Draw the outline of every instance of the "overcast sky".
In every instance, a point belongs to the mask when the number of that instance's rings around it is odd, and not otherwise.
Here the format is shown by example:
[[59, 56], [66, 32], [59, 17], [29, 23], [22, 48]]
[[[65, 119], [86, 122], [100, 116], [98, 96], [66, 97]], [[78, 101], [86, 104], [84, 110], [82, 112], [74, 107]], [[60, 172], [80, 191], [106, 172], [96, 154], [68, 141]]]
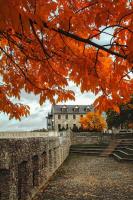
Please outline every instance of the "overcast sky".
[[[30, 106], [30, 112], [31, 112], [30, 116], [21, 118], [21, 121], [15, 120], [16, 119], [9, 120], [8, 116], [6, 114], [0, 113], [0, 131], [28, 131], [37, 129], [46, 128], [46, 117], [49, 111], [50, 113], [51, 109], [51, 103], [48, 101], [46, 101], [41, 107], [39, 104], [39, 97], [32, 94], [27, 94], [24, 92], [22, 92], [21, 104], [22, 103]], [[75, 97], [76, 97], [75, 101], [68, 101], [64, 104], [72, 104], [77, 105], [81, 104], [85, 105], [92, 104], [95, 99], [95, 96], [91, 93], [87, 93], [81, 94], [79, 88], [78, 88], [72, 83], [70, 83], [70, 85], [69, 89], [73, 89], [75, 93]]]

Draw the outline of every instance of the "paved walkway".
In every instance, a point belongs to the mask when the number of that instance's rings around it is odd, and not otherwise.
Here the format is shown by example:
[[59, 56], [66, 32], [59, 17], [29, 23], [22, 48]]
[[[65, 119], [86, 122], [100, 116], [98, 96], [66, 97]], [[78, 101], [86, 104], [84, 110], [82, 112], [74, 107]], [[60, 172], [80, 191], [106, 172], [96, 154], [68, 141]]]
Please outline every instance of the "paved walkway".
[[48, 186], [35, 200], [133, 200], [133, 165], [130, 163], [119, 163], [112, 158], [107, 158], [91, 156], [74, 155], [70, 155], [58, 172], [53, 178], [50, 182]]

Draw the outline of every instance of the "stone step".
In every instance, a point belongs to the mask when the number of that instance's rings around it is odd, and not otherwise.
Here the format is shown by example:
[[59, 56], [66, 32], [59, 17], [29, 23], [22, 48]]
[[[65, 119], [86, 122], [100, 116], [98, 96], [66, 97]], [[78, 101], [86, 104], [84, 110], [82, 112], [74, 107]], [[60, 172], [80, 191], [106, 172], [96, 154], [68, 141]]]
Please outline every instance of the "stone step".
[[128, 153], [124, 154], [126, 153], [122, 150], [117, 150], [112, 153], [115, 154], [116, 154], [123, 159], [133, 159], [133, 155], [131, 154], [126, 154]]
[[131, 155], [133, 154], [132, 152], [129, 152], [125, 149], [115, 149], [113, 153], [115, 152], [119, 152], [121, 154], [128, 155], [132, 154]]
[[79, 147], [74, 148], [76, 147], [71, 147], [70, 150], [76, 149], [74, 150], [78, 149], [83, 150], [91, 150], [89, 151], [94, 150], [105, 150], [105, 148], [90, 148], [92, 147], [88, 148], [81, 147], [77, 148]]
[[131, 147], [132, 149], [133, 144], [120, 144], [116, 147], [119, 148], [123, 147], [123, 148], [127, 147]]
[[132, 151], [133, 151], [133, 148], [128, 147], [125, 149]]
[[99, 155], [104, 151], [107, 146], [107, 144], [78, 144], [74, 145], [71, 145], [70, 149], [70, 153], [74, 153], [89, 155]]
[[110, 156], [115, 149], [119, 144], [121, 141], [122, 140], [112, 140], [108, 147], [102, 152], [101, 156], [103, 157], [106, 156], [104, 157], [109, 156]]
[[90, 155], [100, 155], [101, 152], [91, 151], [80, 151], [76, 150], [78, 151], [70, 151], [70, 153], [73, 153], [84, 154], [87, 155], [85, 154]]
[[113, 152], [119, 152], [126, 156], [132, 156], [133, 158], [133, 153], [129, 153], [125, 151], [127, 150], [116, 150]]
[[121, 160], [123, 159], [118, 155], [115, 153], [112, 154], [114, 157], [115, 158], [120, 161]]
[[123, 139], [121, 139], [121, 142], [131, 142], [132, 144], [133, 140], [133, 139], [129, 140]]
[[104, 149], [108, 146], [86, 146], [78, 145], [80, 146], [74, 145], [73, 145], [69, 148], [85, 148], [83, 149], [87, 148], [90, 149], [88, 148], [93, 148], [93, 149], [97, 148], [102, 149]]
[[133, 150], [132, 152], [133, 148], [133, 139], [121, 139], [121, 140], [120, 144], [116, 147], [112, 154], [114, 158], [115, 158], [119, 161], [133, 161]]
[[117, 153], [113, 153], [113, 155], [112, 153], [113, 157], [120, 161], [131, 161], [132, 163], [133, 159], [133, 158], [123, 157]]
[[73, 144], [70, 146], [107, 146], [109, 144], [107, 143], [96, 143], [90, 144], [86, 143], [86, 144], [79, 143], [77, 144]]
[[74, 150], [70, 150], [70, 152], [89, 152], [87, 153], [91, 152], [102, 153], [104, 151], [102, 150], [84, 150], [76, 149], [78, 150], [72, 149]]
[[128, 144], [133, 145], [133, 142], [125, 141], [126, 142], [121, 142], [121, 145], [125, 144], [123, 145]]
[[81, 144], [71, 145], [70, 149], [70, 153], [86, 155], [91, 155], [104, 156], [104, 157], [108, 156], [113, 155], [113, 157], [117, 159], [119, 161], [132, 161], [133, 159], [133, 151], [132, 153], [133, 147], [133, 140], [129, 140], [123, 139], [125, 140], [121, 139], [123, 140], [113, 140], [109, 145], [107, 144]]
[[122, 141], [133, 141], [133, 138], [123, 138]]

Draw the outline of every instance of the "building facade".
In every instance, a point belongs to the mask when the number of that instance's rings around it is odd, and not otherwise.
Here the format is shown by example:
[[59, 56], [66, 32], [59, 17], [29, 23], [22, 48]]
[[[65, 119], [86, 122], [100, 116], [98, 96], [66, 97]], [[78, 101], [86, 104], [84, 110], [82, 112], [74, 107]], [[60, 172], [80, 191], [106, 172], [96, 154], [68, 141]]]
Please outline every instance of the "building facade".
[[93, 110], [93, 106], [91, 105], [53, 105], [50, 113], [48, 114], [47, 119], [47, 129], [50, 130], [56, 130], [56, 131], [64, 129], [73, 129], [75, 127], [80, 127], [80, 118], [84, 116], [87, 112], [92, 112]]

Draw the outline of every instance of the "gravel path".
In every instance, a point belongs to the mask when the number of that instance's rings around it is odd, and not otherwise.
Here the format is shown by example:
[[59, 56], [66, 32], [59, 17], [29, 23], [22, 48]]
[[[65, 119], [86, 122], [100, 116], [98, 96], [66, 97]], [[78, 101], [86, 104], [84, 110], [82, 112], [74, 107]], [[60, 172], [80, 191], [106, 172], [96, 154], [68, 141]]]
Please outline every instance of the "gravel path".
[[112, 158], [107, 158], [91, 156], [74, 155], [70, 155], [64, 163], [57, 173], [52, 179], [49, 184], [47, 188], [39, 194], [36, 200], [133, 200], [133, 165], [130, 163], [120, 163], [116, 161]]

